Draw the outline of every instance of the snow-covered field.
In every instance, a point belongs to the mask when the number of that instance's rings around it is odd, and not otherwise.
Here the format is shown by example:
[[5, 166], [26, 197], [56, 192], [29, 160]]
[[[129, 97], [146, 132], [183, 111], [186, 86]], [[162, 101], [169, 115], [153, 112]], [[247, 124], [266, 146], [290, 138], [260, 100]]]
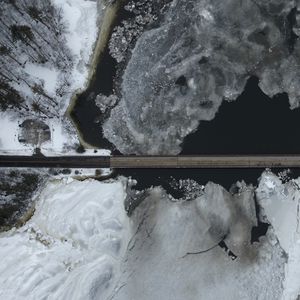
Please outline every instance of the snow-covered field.
[[[265, 172], [262, 176], [257, 190], [242, 183], [234, 196], [215, 183], [208, 183], [193, 201], [174, 201], [161, 187], [151, 188], [148, 192], [148, 196], [129, 218], [123, 209], [128, 185], [126, 178], [120, 178], [114, 181], [100, 182], [91, 179], [81, 182], [71, 179], [51, 180], [38, 196], [36, 210], [32, 218], [23, 227], [0, 234], [0, 253], [3, 258], [0, 268], [0, 299], [119, 299], [126, 300], [149, 299], [233, 299], [295, 300], [300, 292], [299, 285], [300, 255], [299, 250], [299, 193], [298, 186], [300, 179], [282, 183], [279, 178], [270, 172]], [[266, 235], [260, 238], [260, 243], [250, 244], [251, 227], [256, 224], [256, 219], [253, 199], [254, 191], [262, 208], [261, 215], [273, 225]], [[225, 236], [224, 242], [237, 257], [233, 261], [225, 251], [216, 245]], [[211, 248], [208, 252], [194, 254]]]
[[0, 265], [0, 299], [107, 299], [112, 292], [119, 275], [120, 262], [125, 252], [129, 237], [129, 221], [122, 206], [125, 196], [124, 186], [121, 181], [109, 183], [102, 183], [92, 180], [82, 182], [66, 180], [50, 182], [41, 194], [33, 218], [22, 228], [1, 234], [0, 241], [1, 254], [3, 259]]

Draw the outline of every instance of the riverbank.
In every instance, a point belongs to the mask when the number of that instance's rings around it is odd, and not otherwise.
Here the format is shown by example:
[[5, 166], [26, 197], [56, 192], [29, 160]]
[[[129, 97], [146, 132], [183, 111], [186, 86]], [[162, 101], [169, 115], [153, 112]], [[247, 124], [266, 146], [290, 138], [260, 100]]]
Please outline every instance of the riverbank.
[[[79, 89], [74, 92], [70, 100], [70, 102], [66, 112], [67, 117], [70, 119], [76, 129], [79, 140], [81, 144], [86, 148], [94, 148], [96, 147], [86, 142], [81, 132], [77, 123], [72, 116], [72, 113], [77, 102], [79, 97], [85, 92], [86, 92], [96, 79], [96, 72], [104, 53], [112, 31], [115, 22], [118, 15], [118, 12], [125, 0], [119, 0], [105, 7], [99, 4], [100, 8], [98, 8], [99, 12], [98, 22], [99, 31], [98, 36], [89, 65], [90, 66], [88, 75], [86, 83], [82, 89]], [[102, 9], [104, 11], [99, 11]]]

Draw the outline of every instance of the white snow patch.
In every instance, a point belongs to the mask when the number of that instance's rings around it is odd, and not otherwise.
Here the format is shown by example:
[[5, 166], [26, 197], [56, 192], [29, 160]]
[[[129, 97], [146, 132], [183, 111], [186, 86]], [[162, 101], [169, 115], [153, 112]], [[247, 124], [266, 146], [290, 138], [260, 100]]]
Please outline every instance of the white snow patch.
[[7, 299], [64, 299], [105, 299], [111, 294], [119, 276], [119, 266], [128, 242], [128, 219], [123, 207], [123, 201], [125, 197], [124, 184], [120, 181], [108, 183], [102, 183], [92, 180], [81, 182], [71, 179], [51, 182], [41, 193], [35, 213], [27, 225], [19, 229], [0, 234], [0, 249], [1, 257], [5, 258], [0, 265], [0, 299]]
[[32, 77], [41, 79], [44, 83], [45, 90], [49, 93], [53, 95], [55, 94], [55, 90], [57, 82], [58, 75], [58, 71], [53, 68], [53, 69], [39, 65], [31, 63], [27, 63], [25, 66], [25, 71]]
[[68, 31], [66, 35], [67, 43], [71, 51], [75, 58], [75, 67], [72, 74], [72, 90], [74, 91], [83, 87], [87, 79], [88, 73], [88, 66], [97, 37], [99, 29], [97, 25], [97, 1], [69, 0], [52, 0], [55, 4], [62, 9], [65, 21], [68, 25]]

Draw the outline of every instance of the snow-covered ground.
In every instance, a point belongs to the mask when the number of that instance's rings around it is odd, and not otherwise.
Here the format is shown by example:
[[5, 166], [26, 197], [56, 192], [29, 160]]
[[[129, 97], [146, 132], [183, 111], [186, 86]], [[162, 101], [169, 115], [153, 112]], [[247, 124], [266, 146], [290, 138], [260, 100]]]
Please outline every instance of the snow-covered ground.
[[[63, 71], [50, 64], [43, 65], [26, 61], [23, 71], [30, 80], [43, 82], [44, 88], [48, 95], [59, 103], [57, 115], [52, 118], [41, 118], [50, 127], [51, 135], [51, 141], [42, 145], [41, 150], [45, 155], [68, 154], [73, 152], [74, 145], [79, 143], [77, 135], [75, 130], [65, 114], [71, 98], [75, 92], [83, 89], [87, 83], [93, 51], [97, 38], [99, 28], [97, 19], [100, 14], [98, 10], [96, 1], [74, 0], [51, 0], [56, 8], [61, 10], [63, 19], [62, 20], [66, 28], [65, 36], [67, 49], [71, 52], [72, 68], [67, 70], [67, 74]], [[0, 152], [7, 154], [24, 154], [29, 155], [33, 153], [34, 147], [30, 145], [18, 142], [19, 125], [28, 118], [28, 113], [23, 114], [8, 112], [0, 113]], [[57, 90], [60, 84], [64, 81], [63, 76], [67, 76], [68, 88], [61, 97], [57, 94]], [[17, 89], [21, 88], [20, 93], [26, 93], [28, 99], [33, 98], [33, 93], [28, 87], [24, 88], [16, 84]], [[35, 115], [38, 119], [38, 114]]]
[[[299, 200], [298, 186], [300, 179], [283, 184], [273, 173], [263, 173], [256, 195], [262, 208], [261, 214], [273, 225], [265, 236], [260, 238], [260, 243], [250, 244], [251, 228], [257, 223], [253, 197], [255, 191], [253, 187], [240, 183], [238, 192], [232, 195], [220, 186], [209, 182], [192, 201], [175, 201], [160, 187], [148, 189], [148, 196], [129, 218], [124, 211], [124, 202], [127, 196], [128, 181], [124, 178], [106, 182], [99, 182], [91, 179], [82, 182], [71, 179], [51, 180], [40, 193], [34, 215], [23, 227], [0, 234], [0, 253], [3, 258], [0, 268], [0, 299], [120, 299], [124, 300], [151, 299], [233, 299], [295, 300], [299, 292], [298, 277], [300, 268], [298, 212]], [[237, 257], [233, 261], [224, 250], [216, 245], [225, 237], [224, 242]]]
[[[97, 6], [97, 2], [91, 0], [87, 1], [83, 0], [52, 0], [55, 5], [62, 8], [63, 11], [64, 21], [67, 25], [67, 34], [66, 36], [68, 48], [72, 51], [72, 53], [75, 58], [73, 71], [71, 76], [72, 78], [72, 84], [71, 88], [73, 91], [83, 88], [88, 76], [89, 70], [89, 64], [98, 33], [97, 18], [98, 13]], [[64, 107], [66, 109], [69, 104], [67, 100]]]
[[[75, 146], [79, 144], [78, 138], [75, 130], [69, 127], [67, 129], [65, 125], [66, 120], [62, 121], [57, 119], [51, 119], [46, 122], [50, 129], [51, 135], [51, 140], [44, 143], [40, 146], [41, 151], [45, 156], [58, 155], [110, 155], [110, 150], [100, 149], [95, 150], [93, 149], [85, 149], [85, 153], [78, 153]], [[0, 124], [1, 128], [0, 135], [0, 153], [10, 155], [32, 155], [36, 148], [32, 145], [19, 142], [18, 139], [20, 129], [20, 125], [25, 119], [20, 117], [17, 119], [6, 113], [0, 113]]]

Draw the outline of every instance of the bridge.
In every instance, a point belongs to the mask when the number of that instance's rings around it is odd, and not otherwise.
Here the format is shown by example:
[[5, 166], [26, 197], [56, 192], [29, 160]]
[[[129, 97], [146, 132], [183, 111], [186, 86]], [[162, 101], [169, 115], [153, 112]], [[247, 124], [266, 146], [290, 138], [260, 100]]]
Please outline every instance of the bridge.
[[106, 168], [121, 169], [156, 168], [241, 168], [300, 168], [300, 155], [192, 155], [186, 156], [182, 155], [174, 156], [138, 156], [134, 155], [126, 156], [53, 156], [49, 157], [43, 156], [6, 156], [2, 155], [0, 158], [0, 167], [42, 168]]

